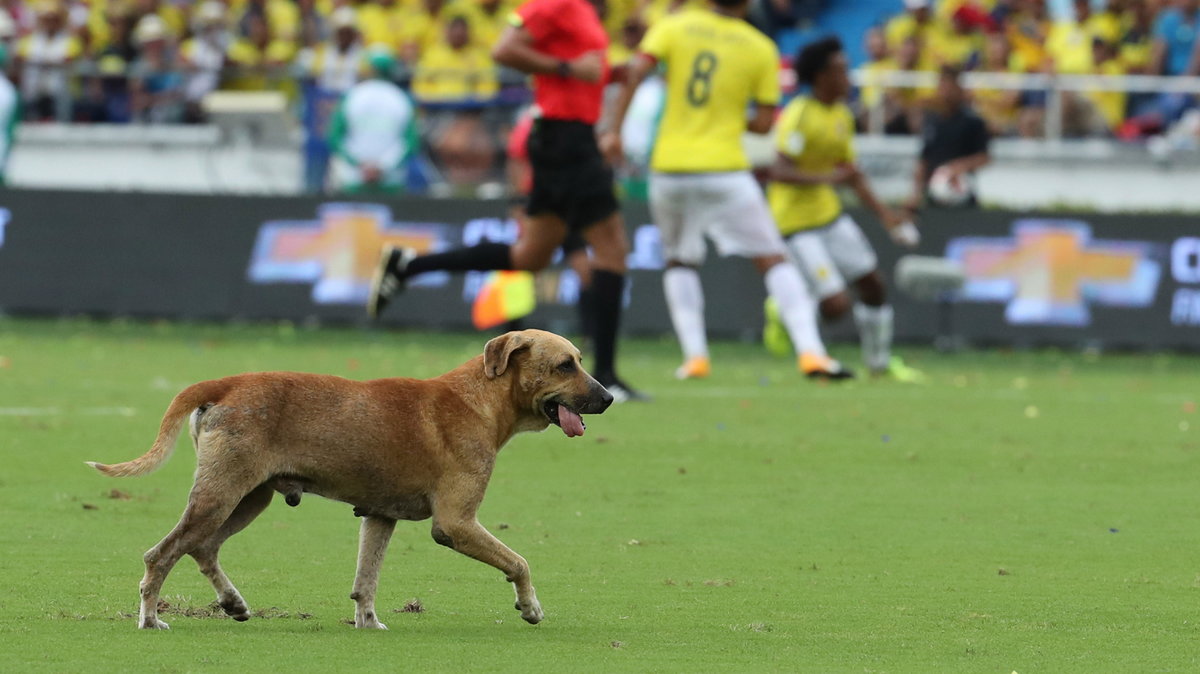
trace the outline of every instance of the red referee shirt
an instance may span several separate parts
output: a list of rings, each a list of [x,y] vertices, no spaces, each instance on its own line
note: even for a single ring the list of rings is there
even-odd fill
[[[515,11],[517,22],[533,37],[532,46],[538,51],[558,59],[569,61],[587,52],[598,50],[606,54],[609,41],[595,9],[587,0],[532,0]],[[604,84],[608,79],[608,64],[605,58],[604,74],[595,84],[551,74],[534,74],[534,88],[535,100],[544,118],[582,121],[593,125],[600,117]]]

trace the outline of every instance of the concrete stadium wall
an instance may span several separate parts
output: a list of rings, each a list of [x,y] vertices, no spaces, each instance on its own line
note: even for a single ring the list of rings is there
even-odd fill
[[[266,147],[213,126],[61,125],[27,125],[20,128],[7,175],[8,185],[20,188],[174,193],[299,195],[303,188],[303,157],[299,141]],[[1149,154],[1144,148],[1106,141],[1064,141],[1057,143],[1003,139],[993,143],[994,163],[980,174],[979,191],[985,205],[1013,209],[1076,207],[1104,212],[1163,211],[1200,212],[1200,156],[1195,152]],[[910,193],[917,139],[863,136],[857,142],[861,162],[880,193],[889,200],[901,200]],[[774,157],[768,137],[751,138],[748,142],[751,154],[767,162]]]
[[[0,190],[0,310],[13,314],[40,315],[84,314],[219,320],[231,319],[366,323],[362,308],[379,246],[387,240],[436,251],[486,240],[510,241],[517,230],[500,205],[488,201],[396,199],[383,202],[336,203],[313,197],[251,197]],[[977,343],[1200,349],[1200,228],[1195,218],[1172,216],[1074,216],[994,211],[945,211],[928,213],[918,254],[954,259],[964,267],[968,281],[962,291],[940,303],[919,300],[893,288],[897,337],[927,343],[942,334]],[[761,327],[763,290],[760,279],[746,260],[711,258],[703,270],[710,332],[719,337],[756,339]],[[625,329],[634,334],[671,334],[661,287],[662,256],[656,231],[642,206],[631,206],[626,212],[633,247]],[[443,329],[471,329],[471,304],[487,274],[424,275],[386,315],[385,325]],[[538,307],[526,323],[565,333],[574,331],[578,280],[558,265],[535,280]],[[903,253],[890,243],[870,217],[856,214],[880,255],[882,268],[890,273]],[[825,328],[832,339],[854,339],[853,325],[847,321]]]

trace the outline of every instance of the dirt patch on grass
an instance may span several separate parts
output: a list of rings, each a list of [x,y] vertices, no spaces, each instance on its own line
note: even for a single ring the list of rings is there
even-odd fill
[[[426,610],[419,599],[415,598],[408,601],[399,609],[394,609],[394,613],[422,613]]]

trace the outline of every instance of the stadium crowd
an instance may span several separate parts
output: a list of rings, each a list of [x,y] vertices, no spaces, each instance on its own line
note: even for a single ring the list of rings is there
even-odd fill
[[[382,47],[396,58],[390,79],[406,89],[421,111],[421,141],[451,183],[468,183],[492,174],[517,108],[530,97],[524,76],[496,66],[490,53],[518,0],[31,0],[0,0],[0,57],[21,98],[20,117],[26,121],[191,123],[204,120],[203,100],[215,90],[283,92],[313,136],[324,137],[333,106],[355,83],[377,76],[369,55]],[[885,86],[877,74],[889,71],[938,71],[943,68],[998,73],[1125,74],[1195,75],[1200,72],[1200,0],[1074,0],[1067,15],[1052,13],[1045,0],[896,0],[897,15],[884,17],[865,33],[867,81],[857,94],[858,122],[867,127],[868,110],[882,110],[887,133],[918,132],[934,88]],[[1179,120],[1194,103],[1194,95],[1087,91],[1063,94],[1061,128],[1065,135],[1134,138],[1155,134]],[[633,54],[647,27],[666,14],[704,5],[706,0],[596,0],[611,42],[609,62],[620,65]],[[1048,98],[1046,90],[974,90],[972,101],[995,135],[1041,136],[1045,131]],[[802,24],[832,0],[753,0],[749,19],[772,37]],[[322,181],[322,168],[311,175],[310,187]]]
[[[904,0],[905,11],[869,31],[865,37],[869,61],[862,66],[869,74],[891,71],[935,71],[947,67],[962,71],[1080,75],[1200,75],[1200,52],[1197,37],[1200,26],[1200,3],[1196,0],[1105,0],[1102,5],[1088,0],[1073,0],[1068,16],[1053,18],[1046,0],[943,0],[935,4],[929,0]],[[1194,105],[1194,97],[1180,94],[1133,94],[1099,89],[1064,93],[1061,122],[1064,135],[1133,138],[1161,131]],[[994,135],[1040,136],[1044,132],[1048,98],[1044,90],[979,89],[973,92],[973,102]],[[919,128],[919,119],[934,89],[888,87],[868,83],[861,92],[860,110],[879,104],[884,106],[887,132],[904,134]]]

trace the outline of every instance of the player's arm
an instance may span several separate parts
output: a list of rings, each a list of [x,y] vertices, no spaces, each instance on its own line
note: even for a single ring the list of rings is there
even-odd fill
[[[990,161],[990,155],[986,151],[974,153],[954,160],[945,165],[953,176],[963,176],[987,165]]]
[[[771,181],[797,185],[840,185],[847,184],[858,170],[852,165],[848,164],[839,166],[828,172],[802,170],[795,165],[795,157],[781,151],[777,153],[775,161],[769,169],[769,177]]]
[[[922,208],[924,203],[926,188],[928,181],[928,164],[923,157],[918,159],[913,174],[913,192],[909,198],[905,203],[905,208],[909,211],[910,215],[914,214]]]
[[[779,56],[777,50],[772,46],[763,51],[760,65],[756,72],[756,79],[753,92],[753,114],[747,122],[747,132],[762,135],[769,133],[774,125],[781,94],[779,79]]]
[[[638,88],[645,79],[656,68],[656,60],[647,54],[637,53],[626,65],[625,77],[621,81],[620,88],[610,108],[610,122],[608,130],[599,137],[599,148],[611,164],[618,164],[623,158],[623,147],[621,132],[630,104]]]
[[[508,27],[492,50],[492,57],[499,64],[530,74],[555,74],[592,83],[598,82],[602,78],[604,67],[604,55],[598,51],[588,52],[570,61],[561,60],[541,52],[533,46],[535,36],[522,23]],[[521,22],[521,17],[513,17],[516,21]]]
[[[773,104],[756,103],[754,106],[754,112],[747,124],[747,131],[760,135],[764,135],[770,132],[774,122],[777,106]]]

